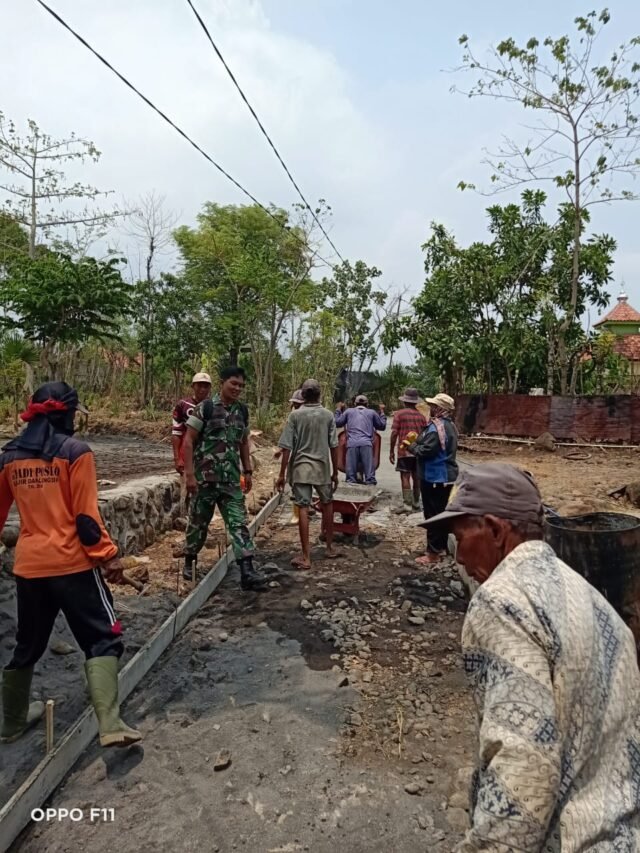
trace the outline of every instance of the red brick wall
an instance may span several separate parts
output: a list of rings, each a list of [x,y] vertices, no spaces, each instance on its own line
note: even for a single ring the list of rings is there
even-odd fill
[[[457,399],[456,422],[461,434],[480,433],[518,437],[536,437],[545,432],[550,432],[558,440],[598,441],[640,444],[640,397],[623,395],[610,396],[576,397],[512,395],[462,395]]]

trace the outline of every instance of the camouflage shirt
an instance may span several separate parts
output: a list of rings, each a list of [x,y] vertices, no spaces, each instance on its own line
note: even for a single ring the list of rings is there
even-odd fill
[[[200,437],[194,448],[194,470],[197,481],[226,484],[239,484],[241,472],[239,447],[249,433],[248,424],[248,409],[243,403],[235,402],[228,406],[223,404],[218,394],[210,400],[205,400],[194,409],[187,421],[187,425],[197,431]]]

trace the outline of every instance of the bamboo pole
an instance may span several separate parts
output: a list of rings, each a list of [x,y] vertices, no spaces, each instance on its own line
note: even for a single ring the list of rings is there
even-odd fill
[[[46,733],[46,753],[48,754],[53,750],[54,740],[54,710],[55,702],[52,698],[46,701],[45,711]]]

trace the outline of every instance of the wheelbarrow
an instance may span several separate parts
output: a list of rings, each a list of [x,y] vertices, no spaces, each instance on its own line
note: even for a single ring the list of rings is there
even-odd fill
[[[378,495],[380,490],[374,486],[341,484],[333,495],[334,531],[353,537],[353,545],[359,544],[360,531],[359,524],[361,514],[369,509]],[[314,506],[317,511],[321,513],[321,505],[319,499],[315,499]],[[321,535],[325,536],[324,522]],[[336,515],[340,515],[340,521],[335,520]]]

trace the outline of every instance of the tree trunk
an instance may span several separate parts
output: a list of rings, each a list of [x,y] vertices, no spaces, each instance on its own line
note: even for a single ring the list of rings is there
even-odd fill
[[[569,392],[572,396],[576,396],[576,390],[578,374],[578,370],[580,365],[580,355],[577,355],[573,363],[571,379]]]
[[[582,221],[581,198],[581,168],[578,129],[574,124],[573,132],[574,156],[574,227],[572,255],[571,291],[569,304],[566,309],[564,318],[559,329],[557,354],[560,367],[560,392],[565,396],[568,392],[568,383],[569,367],[566,344],[566,336],[575,318],[577,307],[579,286]]]
[[[30,258],[34,260],[36,253],[37,213],[36,193],[37,189],[36,179],[37,167],[37,135],[33,153],[32,169],[31,174],[31,197],[30,201],[31,213],[31,220],[29,224],[29,240],[28,253]]]
[[[554,342],[552,333],[550,329],[548,339],[547,370],[547,384],[546,391],[547,395],[552,396],[554,388]]]

